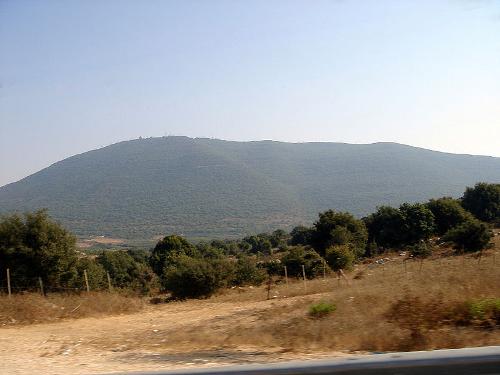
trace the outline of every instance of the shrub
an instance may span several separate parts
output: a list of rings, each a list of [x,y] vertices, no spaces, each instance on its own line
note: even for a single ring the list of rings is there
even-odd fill
[[[328,264],[334,271],[343,270],[348,270],[352,269],[355,257],[349,246],[345,245],[337,245],[331,247],[326,250],[325,258]]]
[[[403,203],[399,209],[403,217],[403,227],[400,229],[403,235],[403,243],[409,245],[414,244],[420,241],[429,239],[435,231],[435,222],[433,212],[423,204],[419,203],[411,204],[407,203]]]
[[[294,247],[281,258],[282,265],[287,267],[288,276],[293,277],[302,278],[302,264],[304,266],[306,277],[311,279],[322,274],[323,270],[323,259],[314,250],[301,247]]]
[[[398,246],[404,243],[403,233],[402,233],[401,229],[404,223],[404,219],[400,211],[395,208],[387,206],[380,206],[376,212],[363,219],[368,231],[368,240],[371,242],[376,242],[376,244],[385,248],[389,248]]]
[[[345,212],[337,212],[329,210],[319,214],[319,218],[314,225],[315,230],[313,236],[313,240],[314,248],[323,256],[326,249],[334,245],[350,245],[355,256],[359,257],[363,255],[365,250],[368,235],[364,222],[355,218],[352,214]]]
[[[57,287],[65,287],[74,282],[74,278],[77,276],[76,265],[77,260],[75,246],[76,240],[74,236],[50,218],[45,210],[24,214],[23,216],[13,215],[0,217],[0,272],[4,276],[6,268],[10,269],[12,279],[20,285],[30,286],[38,284],[38,277],[42,278],[46,286]]]
[[[491,298],[492,299],[483,299],[470,301],[466,303],[467,312],[470,319],[467,323],[473,324],[477,324],[488,327],[500,326],[500,298],[495,299]]]
[[[409,253],[415,258],[426,258],[432,255],[432,248],[423,241],[422,241],[417,244],[413,245],[408,248]]]
[[[165,267],[169,265],[171,259],[181,254],[184,254],[190,256],[195,256],[197,252],[196,248],[185,239],[182,237],[175,235],[171,235],[165,237],[157,243],[151,254],[149,261],[151,267],[156,274],[161,277]]]
[[[321,318],[326,316],[332,313],[336,310],[336,308],[335,304],[329,302],[321,301],[321,302],[314,304],[309,307],[309,315],[315,318]]]
[[[432,199],[425,205],[430,209],[434,216],[436,225],[436,232],[438,235],[442,235],[452,228],[464,222],[472,217],[471,213],[465,210],[460,203],[460,201],[449,197],[444,197],[437,199]]]
[[[310,228],[303,226],[297,226],[291,231],[290,235],[291,237],[289,241],[291,246],[292,245],[311,245],[312,243],[312,238],[314,230]]]
[[[477,183],[473,188],[469,187],[466,190],[462,198],[462,203],[463,207],[474,215],[477,219],[487,222],[500,222],[500,184]]]
[[[190,298],[209,297],[220,288],[226,286],[229,280],[233,277],[234,267],[230,262],[220,259],[211,259],[195,258],[182,254],[176,257],[171,265],[166,267],[162,279],[163,287],[171,292],[173,297],[181,299]]]
[[[473,252],[482,250],[488,247],[490,241],[493,235],[487,224],[483,223],[476,219],[470,219],[456,227],[451,229],[443,237],[443,241],[452,242],[455,249],[459,252]]]
[[[266,276],[266,272],[262,269],[258,268],[254,259],[248,256],[243,255],[238,258],[235,269],[235,275],[233,280],[233,284],[238,285],[259,285],[265,280]]]

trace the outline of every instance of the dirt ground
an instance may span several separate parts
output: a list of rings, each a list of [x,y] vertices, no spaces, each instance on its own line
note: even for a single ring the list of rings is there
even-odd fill
[[[108,373],[124,371],[164,370],[185,367],[218,366],[240,363],[258,363],[274,361],[342,356],[348,354],[339,352],[292,353],[280,348],[263,349],[259,347],[243,347],[227,349],[219,347],[209,350],[203,348],[199,350],[186,341],[189,351],[167,349],[170,333],[177,332],[184,326],[201,326],[219,321],[222,329],[236,323],[251,319],[256,314],[270,308],[274,302],[270,301],[229,303],[225,302],[197,301],[162,305],[153,305],[138,313],[133,314],[100,318],[87,318],[53,323],[0,329],[0,373],[11,374],[25,374],[29,373],[46,374],[81,374]],[[287,298],[287,303],[293,303],[304,297]],[[148,336],[156,336],[154,340],[147,340]]]

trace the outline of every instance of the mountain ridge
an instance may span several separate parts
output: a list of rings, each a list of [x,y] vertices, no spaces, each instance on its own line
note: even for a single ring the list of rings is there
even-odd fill
[[[169,136],[125,141],[71,156],[20,180],[0,187],[0,213],[48,208],[51,215],[79,235],[105,235],[128,238],[147,238],[173,232],[193,237],[229,237],[312,222],[319,211],[329,209],[348,210],[359,216],[369,213],[382,204],[397,205],[404,201],[420,201],[445,195],[458,196],[466,187],[480,181],[500,182],[500,158],[440,152],[391,142],[380,142],[369,144],[353,144],[333,142],[292,143],[268,140],[247,142],[177,136]]]

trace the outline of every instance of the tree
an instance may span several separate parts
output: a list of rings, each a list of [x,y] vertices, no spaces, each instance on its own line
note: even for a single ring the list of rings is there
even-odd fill
[[[403,227],[401,228],[405,244],[409,245],[414,244],[420,241],[429,239],[435,230],[434,216],[430,210],[424,204],[420,203],[411,204],[407,203],[403,203],[399,209],[403,218]]]
[[[252,253],[260,253],[269,254],[272,248],[272,245],[268,235],[262,232],[261,234],[250,236],[243,238],[242,242],[246,243],[250,245],[249,251]]]
[[[78,259],[77,264],[77,272],[78,276],[74,279],[73,283],[73,287],[81,289],[85,288],[84,270],[87,272],[87,279],[91,290],[98,290],[103,289],[107,287],[107,281],[106,272],[102,265],[98,263],[93,259],[85,257]]]
[[[463,207],[470,212],[477,218],[485,222],[492,222],[500,223],[500,184],[477,183],[473,188],[467,187],[461,200]]]
[[[314,229],[308,227],[302,226],[297,226],[291,231],[290,236],[291,236],[290,241],[290,245],[311,245],[314,231]]]
[[[436,232],[438,235],[442,235],[452,228],[471,218],[471,214],[463,208],[459,201],[449,197],[445,197],[437,199],[431,199],[426,205],[434,215],[436,227]]]
[[[323,273],[323,260],[319,254],[314,250],[303,247],[294,247],[287,252],[281,259],[282,265],[287,267],[288,276],[302,278],[302,266],[303,264],[307,278],[313,278]]]
[[[157,243],[150,256],[150,266],[157,275],[161,277],[166,266],[171,262],[172,258],[182,254],[190,256],[196,256],[198,255],[195,247],[182,237],[175,235],[171,235],[165,237]]]
[[[139,278],[139,264],[135,262],[134,258],[125,251],[117,250],[116,251],[108,250],[102,252],[97,258],[97,262],[103,267],[105,271],[109,273],[113,283],[113,286],[121,288],[131,287]]]
[[[319,214],[319,218],[314,224],[315,229],[313,239],[314,248],[321,254],[325,254],[325,250],[329,247],[335,245],[349,245],[356,257],[361,257],[364,253],[367,241],[367,231],[363,221],[355,219],[350,213],[344,212],[337,212],[329,210]]]
[[[283,230],[282,229],[278,229],[278,230],[273,231],[269,237],[269,240],[271,244],[272,248],[277,248],[281,247],[286,246],[289,237],[287,233]]]
[[[334,271],[345,270],[349,270],[352,268],[355,258],[355,256],[351,250],[348,245],[334,245],[326,250],[325,260],[328,264]]]
[[[459,252],[473,252],[482,250],[487,248],[493,235],[487,224],[486,224],[474,218],[464,222],[456,227],[451,229],[443,236],[443,240],[451,242],[454,244],[454,248]]]
[[[375,242],[379,246],[386,248],[391,248],[399,246],[404,243],[404,237],[402,231],[404,223],[404,217],[398,209],[387,206],[380,206],[376,212],[363,219],[368,231],[368,239],[369,243]]]
[[[31,213],[27,213],[22,216],[14,214],[0,219],[0,267],[2,274],[5,274],[5,268],[10,268],[11,278],[18,284],[27,286],[36,285],[40,276],[46,285],[53,287],[67,286],[73,281],[77,274],[76,265],[77,260],[75,247],[76,238],[57,223],[51,220],[45,209]]]
[[[241,255],[238,259],[236,264],[233,282],[233,284],[238,285],[259,285],[265,280],[266,276],[266,272],[262,269],[257,267],[255,259],[246,255]]]
[[[165,289],[170,291],[173,297],[182,299],[187,298],[193,298],[208,297],[221,288],[227,285],[233,277],[234,270],[230,262],[226,260],[212,260],[190,257],[184,254],[180,254],[175,257],[173,264],[167,266],[162,278],[162,284]]]

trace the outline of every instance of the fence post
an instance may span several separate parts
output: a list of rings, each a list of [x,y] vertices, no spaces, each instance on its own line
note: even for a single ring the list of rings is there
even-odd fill
[[[284,266],[285,279],[287,288],[288,288],[288,281],[287,268],[288,267]]]
[[[9,299],[11,296],[11,289],[10,274],[10,270],[11,269],[7,268],[6,273],[7,277],[7,281],[8,293]]]
[[[268,279],[267,286],[267,300],[271,299],[270,298],[271,285],[272,283],[271,275],[270,274]]]
[[[90,292],[89,284],[88,280],[87,271],[85,268],[84,272],[84,276],[86,287],[87,292]]]
[[[109,272],[106,272],[107,276],[108,286],[110,294],[112,291],[112,287],[111,280]]]
[[[38,278],[38,279],[40,287],[41,295],[44,296],[45,294],[44,292],[43,281],[41,277]]]
[[[326,279],[326,262],[327,261],[323,260],[323,279]]]
[[[306,266],[302,265],[302,270],[304,285],[304,291],[307,291],[306,280],[305,267]]]

